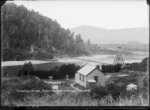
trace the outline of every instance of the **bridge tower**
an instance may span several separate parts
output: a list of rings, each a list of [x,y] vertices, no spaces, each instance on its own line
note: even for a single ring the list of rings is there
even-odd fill
[[[125,65],[123,57],[121,51],[121,47],[118,47],[118,51],[114,59],[114,60],[113,64],[116,65],[117,64],[121,64],[121,67],[125,67],[127,65]]]

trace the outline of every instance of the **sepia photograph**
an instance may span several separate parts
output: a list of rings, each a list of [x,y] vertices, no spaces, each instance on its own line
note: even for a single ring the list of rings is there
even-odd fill
[[[8,107],[36,107],[88,107],[94,107],[113,106],[117,107],[130,106],[149,106],[149,6],[146,0],[65,0],[13,0],[4,2],[1,7],[1,106]]]

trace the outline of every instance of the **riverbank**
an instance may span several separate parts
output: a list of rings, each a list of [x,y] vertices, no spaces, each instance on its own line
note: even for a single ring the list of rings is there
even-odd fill
[[[5,61],[1,63],[2,68],[3,67],[8,66],[20,65],[24,65],[25,62],[27,62],[31,61],[33,63],[31,64],[36,64],[51,63],[57,62],[58,64],[58,62],[63,63],[88,63],[93,62],[97,63],[95,62],[99,63],[97,62],[103,63],[112,64],[114,59],[115,55],[89,55],[91,56],[87,56],[71,57],[68,56],[64,57],[64,56],[60,58],[56,58],[51,60],[46,59],[48,60],[32,60],[16,61]],[[148,55],[140,55],[142,54],[138,55],[139,54],[135,55],[123,55],[123,56],[125,63],[132,63],[137,62],[137,63],[142,61],[142,59],[143,59]]]

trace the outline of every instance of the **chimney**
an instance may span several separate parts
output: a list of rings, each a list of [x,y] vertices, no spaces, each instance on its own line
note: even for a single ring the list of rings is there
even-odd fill
[[[97,66],[96,64],[96,68],[99,69],[100,69],[98,64]]]

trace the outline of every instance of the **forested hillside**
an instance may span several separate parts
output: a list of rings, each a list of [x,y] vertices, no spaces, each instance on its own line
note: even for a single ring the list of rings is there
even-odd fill
[[[2,59],[3,61],[14,60],[19,60],[32,59],[41,59],[45,57],[48,59],[52,58],[54,54],[58,54],[60,55],[64,54],[69,55],[87,55],[88,53],[88,46],[89,42],[84,42],[80,34],[76,35],[69,30],[70,29],[65,29],[61,27],[61,26],[57,21],[42,15],[38,12],[36,12],[33,10],[29,10],[25,7],[23,5],[19,6],[13,3],[5,3],[2,7]],[[38,51],[35,51],[31,52],[31,48],[32,46],[38,48]],[[90,44],[90,46],[96,46]]]

